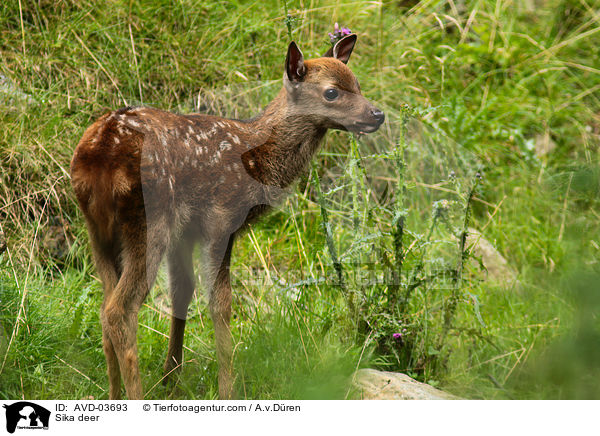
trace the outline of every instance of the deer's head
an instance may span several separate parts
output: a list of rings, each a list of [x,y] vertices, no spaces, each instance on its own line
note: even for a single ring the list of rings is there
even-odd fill
[[[356,34],[347,36],[339,41],[321,58],[304,60],[303,55],[294,41],[290,43],[285,63],[284,86],[287,92],[288,110],[291,115],[310,117],[315,124],[327,128],[351,131],[355,133],[370,133],[376,131],[384,121],[386,115],[362,95],[358,81],[348,66],[346,65],[356,42]]]

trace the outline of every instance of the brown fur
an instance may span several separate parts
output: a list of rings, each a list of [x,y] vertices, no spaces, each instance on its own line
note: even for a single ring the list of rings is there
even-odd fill
[[[167,255],[173,310],[169,347],[164,369],[167,376],[181,365],[186,312],[194,291],[193,248],[197,241],[204,247],[205,284],[209,291],[210,312],[214,323],[219,371],[219,396],[230,399],[233,395],[232,351],[229,324],[231,313],[230,258],[235,236],[249,221],[258,217],[284,194],[285,190],[306,167],[328,128],[376,129],[383,120],[372,118],[375,108],[362,96],[355,77],[345,64],[334,58],[321,58],[304,62],[299,51],[293,53],[304,74],[297,81],[284,76],[284,88],[262,114],[252,120],[240,121],[199,114],[179,115],[152,108],[126,108],[104,114],[86,130],[74,153],[71,165],[72,184],[87,223],[97,269],[104,286],[104,300],[101,311],[104,349],[107,360],[111,399],[120,398],[122,376],[129,399],[142,399],[143,393],[138,368],[136,334],[138,312],[155,279],[161,259]],[[324,101],[323,90],[333,86],[340,90],[339,102]],[[289,51],[298,49],[293,42]]]

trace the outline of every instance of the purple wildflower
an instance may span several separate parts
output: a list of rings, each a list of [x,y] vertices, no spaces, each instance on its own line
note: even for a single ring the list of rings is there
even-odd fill
[[[395,333],[392,335],[395,340],[398,340],[402,338],[402,333]]]
[[[346,36],[352,34],[352,32],[349,28],[345,27],[340,27],[338,23],[335,23],[333,33],[329,33],[330,41],[332,45],[333,45],[341,39]]]

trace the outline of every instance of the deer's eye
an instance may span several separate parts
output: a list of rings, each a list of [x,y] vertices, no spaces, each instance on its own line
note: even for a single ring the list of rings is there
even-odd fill
[[[329,88],[331,89],[327,89],[324,93],[324,97],[329,101],[332,101],[336,99],[339,95],[337,90],[333,88]]]

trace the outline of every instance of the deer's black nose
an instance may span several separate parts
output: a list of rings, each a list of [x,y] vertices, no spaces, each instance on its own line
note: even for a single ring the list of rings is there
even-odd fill
[[[371,112],[374,118],[381,124],[385,119],[385,113],[378,109],[373,109]]]

